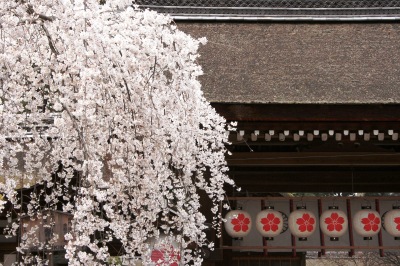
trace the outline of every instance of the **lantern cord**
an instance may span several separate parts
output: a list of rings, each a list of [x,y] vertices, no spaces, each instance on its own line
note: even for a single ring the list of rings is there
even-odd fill
[[[254,151],[250,146],[246,140],[245,138],[244,139],[243,137],[241,141],[235,143],[235,144],[240,143],[245,143],[247,147],[248,147],[250,152],[254,152]],[[240,134],[240,132],[236,131],[237,134]]]

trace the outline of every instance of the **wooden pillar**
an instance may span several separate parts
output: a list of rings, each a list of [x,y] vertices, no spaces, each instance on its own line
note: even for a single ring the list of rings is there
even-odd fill
[[[296,239],[294,235],[292,233],[291,235],[291,241],[292,245],[294,248],[292,249],[292,253],[293,257],[296,257],[296,247],[295,249],[296,243]],[[290,213],[294,211],[294,203],[292,199],[289,200],[290,208]]]
[[[320,232],[320,244],[321,246],[325,246],[325,242],[324,235],[321,229],[321,226],[319,230]],[[319,217],[321,217],[322,213],[322,203],[321,199],[318,199],[318,207]],[[321,249],[321,252],[318,253],[319,258],[321,255],[325,255],[326,254],[326,250],[325,249]]]
[[[347,206],[348,224],[348,228],[349,236],[350,246],[354,247],[353,229],[352,220],[351,206],[351,202],[350,199],[348,199],[346,200]],[[352,247],[352,249],[350,249],[349,256],[351,257],[355,255],[355,251]]]
[[[378,236],[378,242],[380,249],[379,248],[379,253],[381,257],[384,257],[384,250],[380,248],[383,246],[382,231],[383,228],[379,231]],[[380,215],[380,204],[379,199],[375,199],[375,206],[376,210]]]

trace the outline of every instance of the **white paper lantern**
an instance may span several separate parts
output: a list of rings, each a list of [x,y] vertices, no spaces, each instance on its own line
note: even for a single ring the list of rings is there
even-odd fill
[[[291,232],[294,236],[298,237],[300,241],[305,241],[309,236],[313,234],[316,228],[316,219],[314,214],[310,211],[306,210],[304,206],[300,207],[298,207],[298,209],[292,212],[289,216],[289,228]]]
[[[393,209],[385,213],[382,218],[382,223],[383,227],[390,235],[395,237],[395,240],[400,240],[400,206],[394,206]]]
[[[360,235],[364,237],[364,240],[371,240],[373,236],[378,234],[381,228],[381,218],[378,212],[373,210],[372,211],[370,206],[364,206],[362,210],[359,211],[354,215],[353,220],[353,226],[355,231]]]
[[[256,227],[260,234],[268,240],[273,240],[273,238],[283,232],[283,218],[282,214],[278,211],[276,211],[271,207],[267,207],[267,209],[260,211],[257,215],[255,223],[256,223]]]
[[[252,221],[250,215],[246,211],[240,210],[232,210],[227,213],[225,217],[226,222],[225,220],[224,226],[226,231],[231,237],[240,239],[248,235],[251,229],[252,225]]]
[[[347,216],[343,211],[339,210],[337,206],[331,206],[328,208],[330,209],[323,212],[320,217],[320,227],[322,232],[326,235],[330,237],[331,241],[338,241],[339,237],[343,236],[347,231],[348,227],[348,220]]]

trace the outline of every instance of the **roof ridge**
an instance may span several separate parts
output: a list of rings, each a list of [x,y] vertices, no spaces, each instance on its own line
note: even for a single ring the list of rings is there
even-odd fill
[[[135,0],[136,4],[146,6],[183,7],[256,7],[279,8],[372,8],[395,7],[400,7],[400,1],[396,0],[318,0],[320,1],[312,0],[262,0],[264,1],[256,0]]]

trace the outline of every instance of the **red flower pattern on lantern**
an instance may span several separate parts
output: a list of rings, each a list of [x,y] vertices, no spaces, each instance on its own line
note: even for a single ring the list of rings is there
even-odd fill
[[[312,232],[314,228],[315,220],[315,219],[311,217],[308,213],[304,213],[300,219],[299,217],[296,221],[296,223],[300,226],[298,227],[300,232],[306,232],[304,231]]]
[[[269,213],[266,218],[262,218],[261,221],[262,224],[264,225],[263,228],[264,231],[271,231],[275,232],[278,230],[278,226],[280,223],[281,222],[279,218],[274,215],[273,213]]]
[[[400,217],[395,217],[394,220],[394,224],[395,222],[397,226],[396,227],[397,230],[400,231]]]
[[[154,265],[158,266],[165,265],[174,266],[178,266],[178,264],[180,260],[180,256],[179,251],[174,250],[172,246],[170,249],[154,250],[153,250],[151,254],[151,258],[152,262],[157,263]]]
[[[361,221],[362,224],[364,224],[364,230],[367,231],[372,231],[376,232],[379,230],[380,218],[378,217],[373,213],[369,213],[367,218],[363,218]]]
[[[231,221],[231,223],[235,226],[233,227],[234,231],[238,232],[242,231],[244,232],[248,231],[249,227],[248,226],[250,223],[250,219],[243,214],[242,213],[238,214],[237,218],[233,218]]]
[[[344,217],[343,217],[338,214],[339,213],[333,212],[330,217],[327,217],[324,221],[327,225],[327,229],[330,231],[337,231],[339,232],[343,230],[343,225],[345,221]]]

